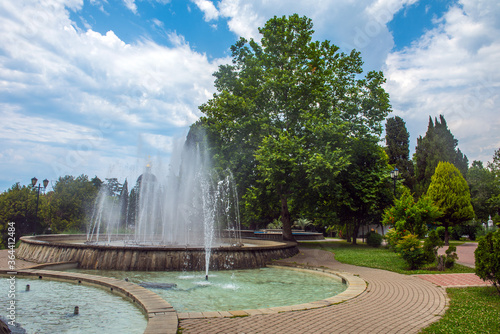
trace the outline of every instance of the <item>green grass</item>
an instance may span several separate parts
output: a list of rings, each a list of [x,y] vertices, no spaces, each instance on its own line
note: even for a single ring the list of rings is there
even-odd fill
[[[313,242],[301,243],[301,246],[317,248],[333,252],[335,255],[335,259],[343,263],[387,270],[403,274],[428,274],[451,273],[474,273],[474,269],[459,264],[455,264],[454,268],[441,272],[435,270],[434,265],[430,265],[419,270],[408,270],[408,265],[398,254],[384,247],[374,248],[364,244],[353,245],[344,241],[324,242]]]
[[[437,322],[422,330],[421,334],[440,333],[446,334],[451,333],[500,333],[500,296],[494,287],[471,287],[467,288],[448,288],[447,292],[450,299],[450,306],[443,317]]]

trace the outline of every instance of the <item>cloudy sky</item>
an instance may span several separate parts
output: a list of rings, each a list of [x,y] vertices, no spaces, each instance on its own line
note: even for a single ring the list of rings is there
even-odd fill
[[[491,161],[494,150],[500,148],[500,119],[497,107],[500,101],[500,2],[496,0],[429,1],[407,0],[321,0],[311,1],[289,0],[89,0],[0,0],[0,192],[17,183],[28,184],[33,176],[54,182],[61,175],[81,175],[135,179],[148,156],[169,157],[180,138],[184,137],[190,125],[200,117],[198,107],[215,93],[212,74],[222,64],[230,62],[229,48],[241,36],[259,40],[258,28],[271,17],[297,13],[313,19],[316,40],[329,40],[347,52],[355,48],[360,51],[365,62],[365,70],[383,70],[387,79],[386,89],[390,95],[394,115],[399,115],[406,121],[413,151],[418,137],[425,134],[429,116],[444,115],[453,134],[459,141],[459,148],[472,160]]]

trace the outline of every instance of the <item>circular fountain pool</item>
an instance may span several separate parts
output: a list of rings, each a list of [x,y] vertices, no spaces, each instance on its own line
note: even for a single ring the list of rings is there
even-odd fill
[[[147,321],[143,313],[138,308],[128,301],[118,296],[109,293],[102,289],[62,282],[22,278],[16,278],[15,308],[16,322],[29,333],[143,333],[147,325]],[[0,276],[0,291],[9,291],[10,281],[6,278]],[[1,310],[7,310],[10,300],[6,298],[0,298],[0,306]],[[73,315],[75,306],[79,307],[79,315]],[[25,291],[27,284],[31,285],[29,291]]]
[[[177,312],[196,312],[221,311],[247,309],[258,309],[299,304],[325,299],[343,292],[347,286],[336,276],[278,267],[263,268],[248,270],[237,270],[210,272],[208,281],[205,279],[205,272],[126,272],[75,269],[70,271],[82,272],[121,279],[127,278],[134,283],[141,284],[161,296],[173,306]]]

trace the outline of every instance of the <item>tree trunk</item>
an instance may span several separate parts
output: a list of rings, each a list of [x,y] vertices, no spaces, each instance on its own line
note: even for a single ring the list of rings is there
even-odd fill
[[[352,240],[352,244],[355,245],[357,244],[357,238],[359,231],[359,229],[360,225],[358,220],[356,218],[354,221],[353,231]]]
[[[288,208],[287,197],[283,195],[280,195],[281,203],[281,220],[283,224],[282,231],[283,240],[288,241],[295,241],[295,239],[292,233],[290,212]]]

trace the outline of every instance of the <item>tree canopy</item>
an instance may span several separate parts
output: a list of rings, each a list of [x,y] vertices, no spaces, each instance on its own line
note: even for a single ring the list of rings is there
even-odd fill
[[[386,126],[386,134],[385,138],[386,144],[386,150],[389,160],[389,164],[397,168],[400,173],[400,178],[403,179],[403,184],[413,190],[414,178],[414,168],[413,163],[410,159],[409,140],[409,134],[404,121],[401,117],[396,116],[387,119]]]
[[[470,194],[468,185],[461,173],[454,165],[448,162],[440,162],[436,168],[428,190],[427,195],[438,208],[442,215],[438,220],[441,225],[445,227],[445,244],[448,245],[449,236],[448,227],[458,225],[474,218],[474,211],[471,202]]]
[[[339,52],[339,48],[328,41],[313,41],[313,25],[311,19],[295,15],[270,19],[259,31],[262,36],[260,44],[253,40],[248,41],[242,38],[231,48],[233,60],[232,65],[222,65],[214,75],[218,93],[199,109],[205,114],[198,125],[205,128],[213,146],[216,163],[234,171],[240,193],[247,199],[243,205],[270,203],[260,208],[260,212],[277,212],[283,223],[283,234],[285,239],[293,239],[291,232],[291,217],[302,212],[315,212],[320,216],[327,210],[321,209],[333,205],[341,196],[337,178],[341,172],[349,169],[352,163],[349,148],[354,141],[380,136],[382,128],[381,123],[390,111],[388,95],[381,86],[385,81],[382,72],[369,72],[362,78],[362,62],[359,52],[353,51],[349,54]]]
[[[424,137],[417,138],[417,144],[414,156],[415,164],[415,192],[419,197],[426,192],[431,181],[430,181],[439,162],[447,162],[451,163],[461,172],[462,176],[466,177],[468,168],[468,158],[462,153],[458,147],[458,140],[454,138],[446,123],[444,116],[440,115],[439,120],[435,117],[434,123],[430,117],[427,131]]]

